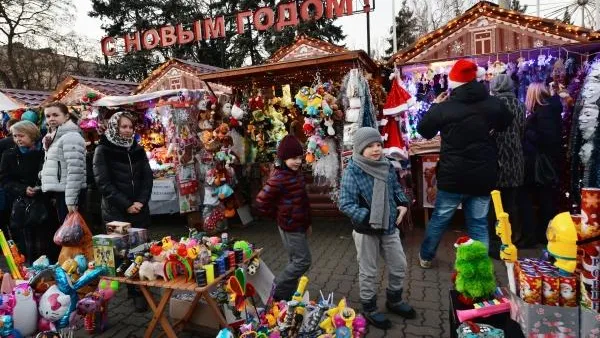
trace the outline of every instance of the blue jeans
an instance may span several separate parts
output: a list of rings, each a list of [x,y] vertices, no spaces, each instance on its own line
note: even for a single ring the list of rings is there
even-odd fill
[[[488,223],[487,218],[490,201],[490,196],[476,196],[446,192],[442,190],[438,190],[436,198],[435,208],[426,230],[425,238],[421,246],[420,253],[422,259],[431,261],[434,257],[442,237],[459,205],[462,203],[464,211],[468,235],[473,239],[483,242],[487,247],[489,243],[488,234]]]

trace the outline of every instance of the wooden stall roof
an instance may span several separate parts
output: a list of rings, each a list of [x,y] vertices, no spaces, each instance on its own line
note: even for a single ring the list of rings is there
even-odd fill
[[[78,85],[82,85],[105,96],[112,95],[117,96],[130,95],[138,85],[138,83],[125,81],[108,79],[87,77],[70,75],[65,78],[57,87],[57,89],[42,103],[47,103],[57,101],[59,101],[73,89]]]
[[[369,73],[375,73],[378,69],[377,64],[362,50],[357,51],[348,51],[326,55],[313,57],[308,59],[301,59],[232,69],[206,74],[200,76],[201,80],[213,82],[233,87],[249,83],[274,84],[281,80],[289,80],[293,79],[299,81],[313,80],[318,72],[324,81],[329,77],[335,75],[339,75],[340,67],[344,67],[349,69],[353,67],[361,67]]]
[[[425,55],[430,49],[445,42],[450,42],[453,36],[465,32],[467,27],[482,19],[486,19],[491,22],[509,26],[518,31],[529,32],[543,39],[552,39],[558,41],[562,44],[587,43],[600,40],[600,33],[587,28],[566,24],[556,20],[527,15],[519,12],[503,8],[493,3],[486,1],[480,1],[463,14],[455,18],[442,27],[423,36],[406,48],[393,55],[388,62],[389,65],[431,61]]]
[[[265,63],[274,63],[308,58],[346,52],[347,49],[329,42],[299,34],[296,38],[294,43],[281,48],[272,54],[270,58]]]
[[[0,92],[4,93],[5,95],[17,103],[27,107],[39,107],[52,93],[48,91],[39,91],[19,89],[1,88]]]
[[[138,85],[134,92],[136,94],[148,91],[153,86],[169,73],[170,70],[174,68],[182,70],[190,74],[195,77],[205,74],[223,70],[222,68],[181,59],[173,58],[158,67],[145,79]],[[226,88],[217,88],[218,91],[227,92]],[[187,88],[190,89],[200,89],[198,88]]]

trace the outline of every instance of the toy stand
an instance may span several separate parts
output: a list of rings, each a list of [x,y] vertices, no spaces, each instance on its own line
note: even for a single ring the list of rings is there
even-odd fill
[[[224,274],[215,279],[212,283],[200,288],[195,281],[186,281],[183,276],[170,281],[159,280],[151,281],[147,281],[134,280],[124,277],[104,277],[104,278],[117,281],[124,284],[135,285],[139,287],[154,314],[144,334],[144,338],[151,338],[156,327],[159,323],[164,331],[159,337],[177,338],[176,332],[182,330],[189,321],[200,299],[204,299],[211,309],[213,313],[218,320],[221,328],[228,327],[228,324],[219,307],[215,300],[210,296],[210,292],[216,285],[229,276],[235,271],[235,267],[229,270]],[[179,320],[172,325],[164,314],[172,294],[176,290],[194,292],[195,295],[190,307],[182,319]],[[155,287],[165,289],[158,304],[148,288]],[[244,260],[243,264],[246,264],[256,257],[260,255],[263,249],[257,249],[251,256]]]

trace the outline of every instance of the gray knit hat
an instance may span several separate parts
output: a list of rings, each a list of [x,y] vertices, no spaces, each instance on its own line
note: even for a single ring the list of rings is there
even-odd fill
[[[490,89],[491,93],[495,95],[499,93],[512,92],[514,89],[514,83],[510,76],[505,74],[498,74],[491,80],[490,85]]]
[[[353,152],[356,154],[362,155],[363,150],[372,143],[377,142],[383,143],[381,134],[376,129],[369,127],[361,127],[354,133],[353,140]]]

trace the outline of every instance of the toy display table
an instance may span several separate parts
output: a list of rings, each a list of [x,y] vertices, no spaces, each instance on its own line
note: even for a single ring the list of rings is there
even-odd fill
[[[150,338],[159,322],[164,332],[161,336],[165,335],[169,338],[177,338],[176,331],[183,329],[190,319],[197,305],[199,300],[203,298],[210,307],[222,328],[227,327],[228,324],[216,301],[211,297],[209,291],[225,278],[229,277],[235,270],[235,268],[231,268],[224,274],[215,279],[212,283],[200,288],[194,280],[187,282],[184,277],[177,277],[176,279],[169,281],[158,279],[154,281],[142,281],[135,279],[131,279],[124,277],[102,277],[110,280],[114,280],[126,284],[138,286],[146,299],[150,308],[154,314],[144,334],[144,337]],[[186,291],[194,293],[195,295],[190,307],[183,318],[179,320],[172,325],[164,314],[172,294],[175,290]],[[158,304],[149,290],[150,287],[165,289]],[[251,256],[245,259],[243,264],[246,264],[254,258],[260,255],[263,249],[256,249]]]

